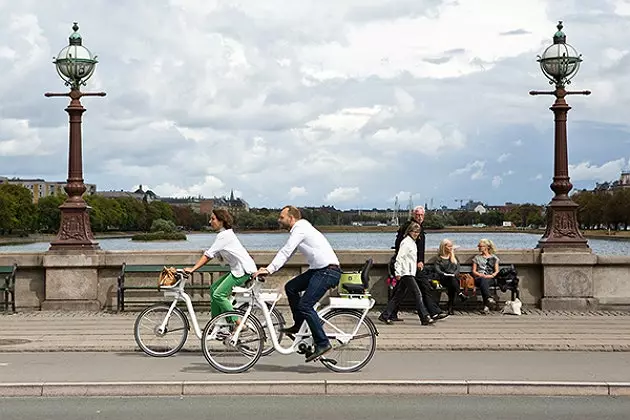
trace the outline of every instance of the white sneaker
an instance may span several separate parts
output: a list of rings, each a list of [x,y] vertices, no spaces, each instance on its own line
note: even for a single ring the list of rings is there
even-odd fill
[[[492,298],[488,298],[488,301],[489,305],[496,305],[496,301]]]
[[[486,313],[486,315],[490,313],[490,308],[488,306],[484,306],[483,311],[485,315]]]

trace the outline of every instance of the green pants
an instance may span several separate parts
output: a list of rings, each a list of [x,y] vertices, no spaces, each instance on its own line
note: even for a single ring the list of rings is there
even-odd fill
[[[211,285],[211,315],[214,317],[222,313],[233,310],[232,302],[232,291],[235,286],[240,286],[248,280],[250,276],[247,274],[240,277],[234,277],[231,273],[227,273],[219,278],[218,280]]]

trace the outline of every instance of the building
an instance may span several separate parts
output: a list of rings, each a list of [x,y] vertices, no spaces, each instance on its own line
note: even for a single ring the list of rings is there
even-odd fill
[[[117,191],[112,190],[108,191],[100,191],[96,192],[97,195],[102,196],[108,198],[120,198],[127,197],[137,199],[137,200],[149,202],[160,199],[155,193],[150,190],[144,191],[141,184],[139,188],[132,192],[123,190]]]
[[[232,189],[229,197],[215,197],[211,199],[207,200],[203,200],[200,204],[200,213],[205,214],[210,214],[213,208],[223,208],[227,210],[232,214],[235,215],[242,212],[249,212],[250,208],[248,203],[244,199],[240,198],[235,198],[234,194]]]
[[[622,172],[620,177],[619,184],[618,184],[620,188],[630,188],[630,170]]]
[[[30,190],[33,197],[33,203],[37,203],[39,199],[48,196],[52,196],[56,194],[65,194],[64,187],[67,182],[48,181],[41,179],[28,179],[14,178],[0,177],[0,184],[5,183],[15,185],[20,185]],[[96,184],[85,184],[86,188],[86,194],[92,195],[96,193]]]

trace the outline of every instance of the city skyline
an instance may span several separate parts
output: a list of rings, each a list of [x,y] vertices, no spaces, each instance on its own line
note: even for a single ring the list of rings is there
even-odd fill
[[[568,131],[570,176],[575,189],[591,188],[595,183],[617,180],[621,171],[630,168],[630,126],[623,111],[630,103],[630,54],[627,49],[630,3],[616,0],[566,1],[525,0],[451,1],[296,1],[281,9],[279,0],[264,2],[243,1],[228,5],[190,0],[130,1],[122,9],[100,0],[81,6],[65,0],[50,4],[27,0],[0,6],[0,68],[8,69],[0,85],[0,166],[3,176],[65,180],[67,167],[67,116],[56,101],[45,100],[43,92],[63,89],[51,60],[67,43],[73,19],[78,21],[85,46],[100,57],[96,72],[85,90],[108,92],[106,99],[84,99],[84,182],[115,190],[146,184],[159,196],[226,196],[231,188],[255,207],[334,205],[337,209],[393,207],[396,196],[404,208],[410,196],[415,204],[454,207],[457,201],[469,198],[495,205],[507,202],[547,204],[553,195],[549,187],[553,171],[553,118],[550,98],[531,98],[527,91],[548,87],[535,58],[551,43],[557,20],[563,20],[568,41],[585,59],[571,89],[590,89],[591,97],[569,97]]]

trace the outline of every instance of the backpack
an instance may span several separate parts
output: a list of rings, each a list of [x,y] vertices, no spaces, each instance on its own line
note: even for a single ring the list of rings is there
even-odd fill
[[[476,296],[475,280],[471,274],[465,273],[458,273],[458,277],[460,284],[460,288],[465,296]]]
[[[518,289],[519,279],[517,276],[517,270],[512,267],[505,267],[500,269],[495,278],[496,284],[502,292],[506,292],[508,290],[514,290]]]

